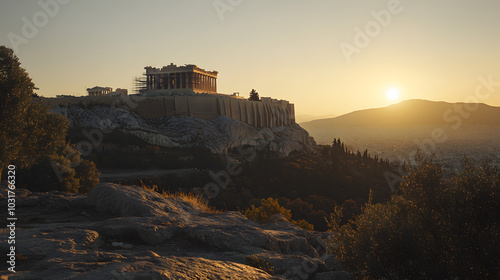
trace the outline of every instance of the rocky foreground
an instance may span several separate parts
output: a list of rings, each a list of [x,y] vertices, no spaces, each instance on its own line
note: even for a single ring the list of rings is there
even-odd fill
[[[351,279],[350,275],[342,270],[331,255],[326,254],[324,239],[333,238],[328,234],[304,230],[277,216],[272,217],[272,222],[261,224],[247,219],[238,212],[217,213],[181,198],[165,197],[157,193],[134,187],[103,183],[95,187],[88,196],[58,192],[42,193],[31,193],[26,190],[17,189],[15,241],[16,253],[15,273],[6,270],[8,266],[4,261],[0,279],[61,279],[150,280],[157,279],[312,279],[316,280],[339,279]],[[267,272],[249,265],[250,256],[255,256],[272,264],[273,268]],[[9,251],[8,237],[10,230],[2,229],[0,249],[3,254]],[[2,208],[7,210],[7,201],[4,196],[1,200]],[[1,219],[6,220],[4,213]]]

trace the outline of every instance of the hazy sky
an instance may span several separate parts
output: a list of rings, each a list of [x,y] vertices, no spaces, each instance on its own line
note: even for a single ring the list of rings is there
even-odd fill
[[[0,45],[15,47],[22,64],[27,70],[44,97],[62,94],[86,95],[86,88],[97,85],[132,89],[134,78],[142,75],[145,66],[159,67],[173,63],[178,65],[195,64],[207,70],[219,70],[218,91],[222,93],[238,92],[246,97],[253,87],[263,96],[289,100],[295,104],[297,114],[341,114],[360,109],[385,106],[400,100],[416,98],[457,102],[473,96],[481,76],[500,83],[500,0],[442,0],[438,1],[410,0],[325,0],[309,1],[287,0],[145,0],[138,1],[118,0],[44,0],[36,1],[0,0]],[[480,101],[500,107],[500,85],[491,96]],[[400,99],[392,101],[386,98],[386,91],[393,86],[400,90]]]

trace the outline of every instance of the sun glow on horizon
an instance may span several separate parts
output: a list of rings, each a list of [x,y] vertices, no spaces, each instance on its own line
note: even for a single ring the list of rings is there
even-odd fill
[[[398,88],[394,87],[393,87],[389,89],[388,89],[386,93],[386,97],[391,101],[395,101],[399,99],[400,95],[400,92]]]

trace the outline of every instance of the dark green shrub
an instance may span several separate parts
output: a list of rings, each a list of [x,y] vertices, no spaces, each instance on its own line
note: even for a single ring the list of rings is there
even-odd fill
[[[314,230],[313,225],[308,222],[304,220],[296,221],[292,220],[292,215],[291,210],[287,209],[283,207],[279,204],[277,199],[269,198],[260,200],[260,204],[257,208],[255,205],[251,205],[251,207],[245,211],[244,215],[248,218],[262,223],[267,222],[270,217],[275,214],[281,214],[289,221],[293,224],[305,229]]]
[[[313,231],[314,230],[314,226],[310,223],[305,220],[301,219],[303,220],[297,220],[299,221],[294,220],[290,221],[293,222],[291,223],[302,228],[305,229]]]
[[[292,217],[291,211],[279,205],[278,200],[270,197],[269,198],[260,200],[260,206],[256,207],[252,204],[251,207],[245,211],[244,215],[249,219],[255,220],[255,221],[263,223],[268,221],[269,217],[275,214],[282,214],[290,222]]]
[[[80,164],[77,166],[75,168],[76,175],[79,181],[79,185],[78,192],[84,194],[88,194],[99,182],[99,177],[100,173],[93,162],[88,160],[82,160]]]
[[[334,242],[332,249],[346,269],[364,279],[496,279],[500,273],[500,211],[500,171],[487,163],[478,168],[472,160],[465,159],[463,172],[446,178],[441,167],[429,159],[421,159],[418,166],[410,171],[398,193],[387,204],[367,204],[363,209],[363,214],[357,216],[353,222],[339,228],[340,235]]]
[[[26,169],[21,170],[18,184],[25,187],[34,192],[46,192],[55,190],[69,192],[77,192],[85,194],[89,192],[93,187],[99,183],[99,173],[93,162],[81,159],[81,153],[67,145],[65,148],[62,148],[55,154],[39,159],[38,163]]]

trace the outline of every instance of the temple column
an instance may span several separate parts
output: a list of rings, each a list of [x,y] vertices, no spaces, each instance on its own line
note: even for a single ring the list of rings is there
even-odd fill
[[[201,88],[200,86],[201,91],[204,91],[204,85],[205,87],[204,81],[205,83],[204,79],[204,75],[202,74],[200,74],[201,82],[200,80]]]
[[[203,91],[206,92],[206,87],[207,79],[206,75],[203,74]]]
[[[196,90],[198,90],[198,73],[193,73],[194,80],[193,83],[193,88]]]
[[[199,74],[199,76],[200,82],[199,80],[200,84],[199,82],[200,87],[199,90],[202,91],[203,91],[203,76],[200,72]]]
[[[204,80],[206,79],[203,79],[203,74],[200,74],[200,91],[204,91],[205,90],[204,85],[205,87],[205,82]]]
[[[193,88],[194,90],[198,90],[198,73],[195,73],[194,71],[193,76]]]
[[[201,91],[202,87],[201,78],[201,74],[199,73],[197,73],[197,83],[198,91]]]
[[[154,75],[153,77],[154,81],[154,85],[153,88],[155,90],[159,88],[159,79],[157,75]]]
[[[192,79],[193,74],[194,73],[190,72],[188,74],[187,72],[188,80],[188,88],[193,89],[194,91],[193,84],[193,79]]]

